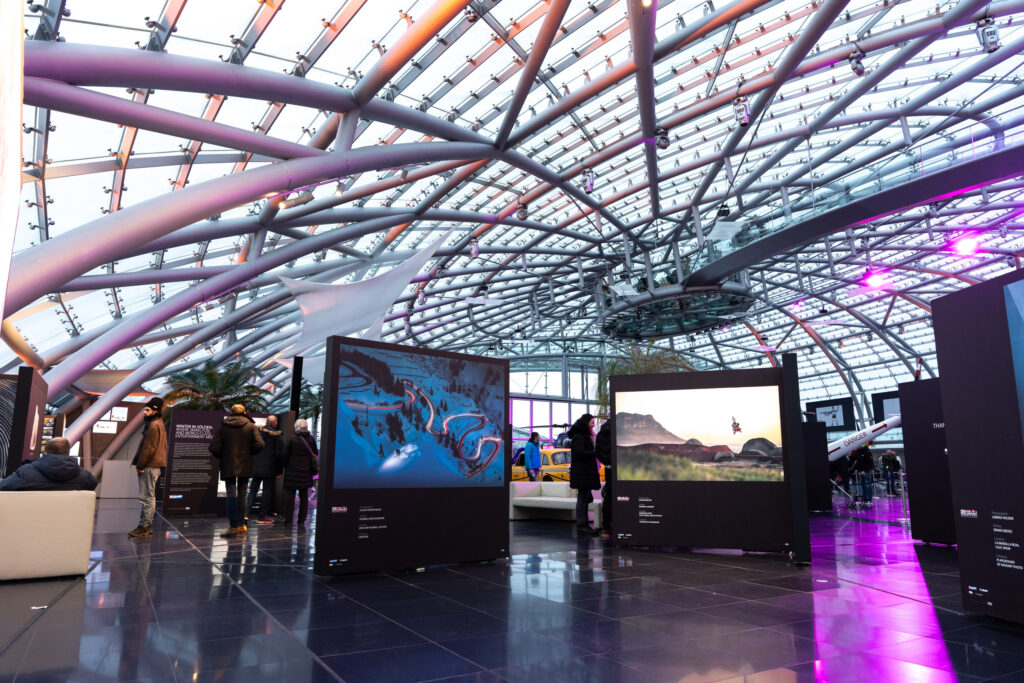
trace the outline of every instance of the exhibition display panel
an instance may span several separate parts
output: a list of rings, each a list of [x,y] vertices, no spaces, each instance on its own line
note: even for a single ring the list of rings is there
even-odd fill
[[[907,488],[913,537],[926,542],[952,545],[956,543],[956,536],[949,463],[942,403],[940,378],[901,383],[898,392],[900,397],[906,477],[914,483]]]
[[[826,431],[833,432],[855,431],[857,427],[855,417],[853,401],[850,397],[810,402],[806,403],[806,412],[817,421],[825,424]]]
[[[320,575],[422,567],[435,564],[497,559],[508,556],[509,541],[507,516],[510,460],[508,361],[332,336],[328,341],[324,418],[317,514],[315,569]]]
[[[800,560],[809,559],[806,479],[794,357],[782,368],[752,370],[623,376],[610,377],[613,449],[615,538],[628,545],[742,548],[747,550],[790,551]]]
[[[933,305],[934,324],[941,393],[960,566],[961,588],[965,609],[1024,623],[1024,495],[1020,492],[1024,474],[1024,431],[1021,417],[1024,410],[1024,273],[1017,271],[937,299]]]

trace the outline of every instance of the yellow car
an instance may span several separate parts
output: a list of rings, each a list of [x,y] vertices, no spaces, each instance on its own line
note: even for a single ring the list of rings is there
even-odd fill
[[[540,481],[569,482],[570,457],[571,449],[563,448],[541,448],[541,468]],[[529,477],[520,456],[518,460],[513,460],[512,475],[512,481],[528,481]],[[600,480],[604,482],[604,467],[600,466]]]

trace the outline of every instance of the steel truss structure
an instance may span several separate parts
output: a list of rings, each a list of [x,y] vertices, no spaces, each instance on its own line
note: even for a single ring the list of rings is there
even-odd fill
[[[297,338],[302,315],[276,276],[324,282],[355,282],[382,272],[450,228],[453,236],[389,311],[383,340],[511,358],[515,369],[594,367],[621,345],[640,341],[672,348],[702,369],[776,364],[779,351],[798,352],[805,400],[849,393],[866,420],[870,393],[935,370],[929,300],[1020,266],[1024,205],[1024,0],[929,2],[913,0],[736,0],[728,4],[633,0],[444,0],[405,2],[259,0],[246,15],[235,5],[168,0],[141,2],[134,24],[111,6],[48,0],[28,6],[25,50],[23,199],[3,323],[7,370],[23,362],[43,369],[55,404],[84,395],[75,383],[95,367],[131,371],[76,422],[79,432],[140,385],[157,391],[166,373],[242,354],[261,371],[259,381],[280,392],[290,372],[273,361]]]

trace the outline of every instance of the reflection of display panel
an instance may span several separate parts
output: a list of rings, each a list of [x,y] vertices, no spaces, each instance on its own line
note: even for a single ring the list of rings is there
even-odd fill
[[[810,558],[807,506],[795,357],[786,354],[783,368],[611,377],[613,509],[615,539],[628,545],[739,548],[754,550],[790,551],[803,562]]]
[[[507,404],[500,370],[494,363],[425,355],[390,349],[345,347],[340,349],[335,364],[337,371],[337,433],[335,439],[334,486],[348,488],[394,488],[504,485],[503,432]]]
[[[852,397],[812,402],[806,403],[806,410],[814,416],[816,421],[824,423],[827,431],[852,431],[856,429]]]
[[[727,388],[629,392],[618,392],[615,397],[617,476],[619,480],[685,481],[763,481],[778,482],[784,480],[780,394],[778,385]]]
[[[320,574],[339,574],[508,557],[508,508],[511,432],[508,413],[508,362],[347,338],[330,338],[328,342],[323,434],[317,515],[315,571]]]

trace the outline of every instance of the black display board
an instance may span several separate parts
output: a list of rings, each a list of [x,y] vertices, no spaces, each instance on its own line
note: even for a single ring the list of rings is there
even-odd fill
[[[225,412],[173,409],[168,430],[168,448],[167,465],[164,477],[164,493],[162,513],[166,515],[216,514],[220,512],[217,499],[219,472],[219,462],[209,453],[209,445],[225,416]]]
[[[1024,435],[1022,431],[1020,389],[1024,384],[1024,316],[1020,315],[1024,272],[1018,271],[934,300],[933,317],[950,472],[964,608],[1008,620],[1024,622]]]
[[[878,424],[893,416],[901,413],[899,390],[895,391],[873,393],[871,399],[872,403],[873,424]]]
[[[936,378],[900,384],[898,392],[900,399],[904,445],[904,465],[908,482],[908,494],[913,538],[927,542],[951,545],[956,543],[955,521],[942,405],[940,379]]]
[[[501,558],[509,556],[508,508],[511,436],[507,361],[332,336],[327,341],[327,363],[314,569],[322,575],[424,567],[430,565]]]
[[[43,426],[47,393],[47,385],[38,371],[26,366],[20,366],[17,375],[0,375],[0,479],[16,471],[23,460],[34,460],[40,455],[40,442]]]
[[[824,424],[827,432],[853,431],[857,429],[855,418],[853,401],[850,397],[810,402],[806,403],[806,411],[814,415],[816,421]]]
[[[798,562],[810,561],[806,482],[795,355],[786,353],[783,368],[610,377],[615,500],[613,513],[617,542],[627,545],[736,548],[765,551],[790,551]],[[781,446],[766,434],[781,435]],[[698,433],[715,442],[704,443]]]
[[[822,422],[803,422],[802,426],[803,432],[803,448],[807,482],[807,502],[809,511],[832,511],[832,486],[829,476],[830,470],[827,449],[828,444],[825,426]]]

